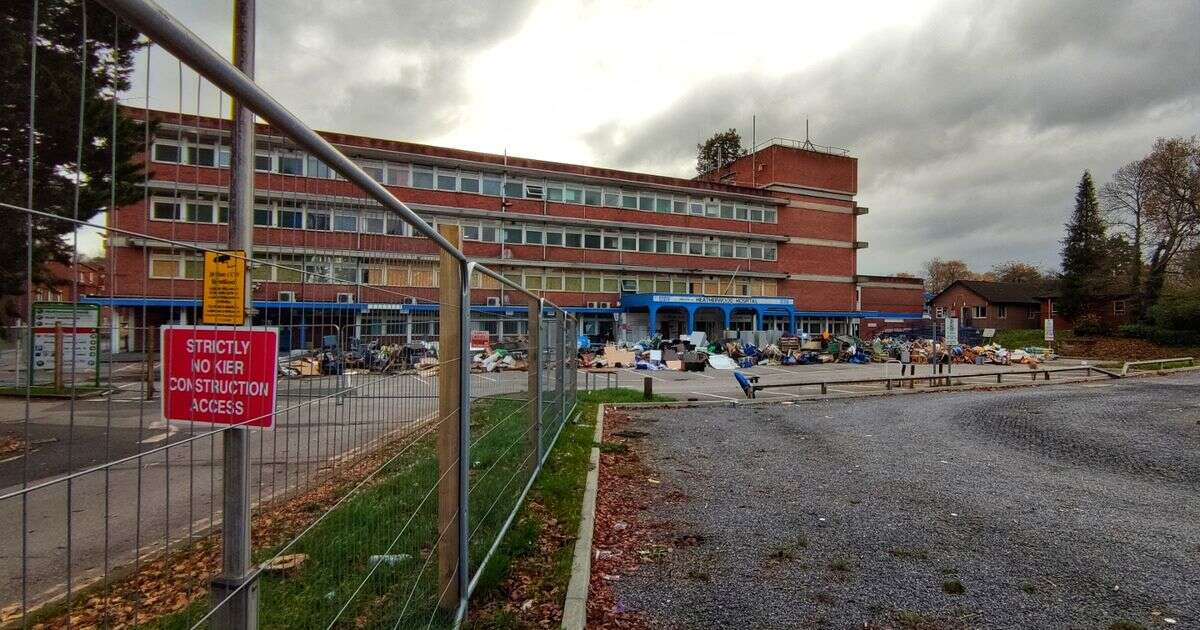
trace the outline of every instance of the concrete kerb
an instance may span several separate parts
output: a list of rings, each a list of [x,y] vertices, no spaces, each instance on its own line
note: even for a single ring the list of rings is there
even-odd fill
[[[597,410],[594,435],[594,444],[590,452],[589,467],[582,504],[582,512],[579,530],[573,556],[572,569],[563,610],[562,629],[581,630],[586,627],[587,615],[587,600],[590,578],[591,551],[595,520],[595,506],[597,494],[600,459],[600,445],[603,439],[603,421],[607,405],[599,404]]]

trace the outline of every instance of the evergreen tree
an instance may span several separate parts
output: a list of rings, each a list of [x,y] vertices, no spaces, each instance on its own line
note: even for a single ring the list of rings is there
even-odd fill
[[[116,30],[115,17],[98,3],[78,0],[46,0],[39,3],[35,109],[34,114],[33,209],[66,217],[76,217],[75,188],[78,171],[80,184],[77,219],[88,221],[111,205],[114,94],[127,89],[136,51],[143,45],[137,32],[126,23]],[[0,90],[4,102],[0,110],[0,201],[25,207],[30,164],[28,160],[32,2],[0,2],[0,45],[7,61],[0,66]],[[24,294],[29,277],[26,267],[27,213],[0,209],[0,320],[0,326],[24,314],[16,312],[16,298]],[[119,112],[116,127],[116,199],[118,206],[140,199],[141,166],[131,160],[142,148],[142,127]],[[32,244],[33,282],[40,285],[53,282],[43,270],[48,261],[70,263],[70,245],[63,237],[75,230],[73,223],[36,217]],[[81,66],[87,69],[82,92],[84,109],[80,116]],[[77,157],[82,122],[82,165]],[[82,47],[86,11],[86,56]]]
[[[1061,294],[1058,303],[1058,311],[1069,319],[1082,314],[1089,303],[1108,289],[1110,268],[1107,263],[1108,239],[1091,173],[1085,170],[1077,187],[1075,208],[1070,221],[1066,224],[1067,234],[1063,242],[1060,282]]]

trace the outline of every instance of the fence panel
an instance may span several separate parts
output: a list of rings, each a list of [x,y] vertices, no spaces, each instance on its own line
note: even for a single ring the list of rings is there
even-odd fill
[[[439,266],[427,259],[400,264],[347,255],[368,238],[368,213],[386,210],[404,233],[449,254],[455,273],[487,274],[521,304],[536,297],[473,262],[331,146],[311,148],[313,133],[255,86],[228,79],[228,64],[178,42],[179,33],[158,29],[140,1],[113,2],[120,20],[92,2],[81,6],[79,18],[120,31],[142,30],[154,44],[140,49],[149,101],[152,65],[172,69],[181,97],[169,116],[131,115],[130,127],[118,125],[118,99],[111,99],[111,135],[84,141],[82,118],[78,149],[101,147],[115,164],[117,145],[132,142],[138,155],[156,157],[135,194],[119,190],[109,179],[74,177],[75,189],[109,185],[102,220],[76,208],[44,207],[36,196],[0,200],[4,212],[20,213],[33,235],[54,228],[70,239],[69,300],[53,307],[68,315],[49,329],[35,319],[39,268],[30,256],[24,266],[28,289],[20,323],[0,330],[0,391],[15,403],[4,406],[0,439],[0,528],[15,535],[0,557],[0,625],[197,627],[223,624],[240,594],[255,592],[258,623],[264,627],[449,626],[461,617],[556,438],[575,403],[574,319],[547,302],[542,326],[532,335],[528,308],[475,307],[437,296]],[[277,157],[305,145],[343,179],[299,184],[281,167],[258,175],[254,218],[238,215],[224,171],[229,127],[201,128],[200,117],[208,107],[223,126],[234,95],[272,125],[258,147]],[[240,346],[204,346],[202,272],[204,255],[224,252],[238,218],[256,223],[247,274],[254,285],[249,324],[225,328],[235,345],[270,332],[279,346],[239,357]],[[248,443],[251,552],[257,575],[244,582],[222,582],[225,437],[235,431]],[[164,419],[164,393],[223,387],[205,375],[214,361],[227,376],[266,371],[260,382],[275,395],[263,414],[231,424],[211,423],[221,412],[196,406],[183,421]],[[89,293],[79,242],[84,236],[105,242],[109,256],[95,264],[109,279],[101,291]],[[489,331],[487,346],[442,353],[447,312],[461,329]],[[442,491],[462,481],[468,491],[455,499],[466,524],[465,540],[443,519]],[[466,551],[465,593],[451,588],[440,568],[449,548]],[[466,409],[445,404],[439,378],[466,367]],[[31,113],[29,165],[36,160],[37,110],[65,104],[41,100],[33,89],[26,96]],[[467,413],[467,439],[448,453],[439,451],[439,439],[461,419]],[[149,135],[152,119],[159,135],[174,134],[175,163],[168,164]],[[210,165],[195,164],[200,137],[217,137]],[[297,238],[281,245],[263,235],[287,223]],[[168,326],[181,333],[182,355],[163,343]],[[37,86],[36,46],[29,46],[26,64]],[[37,4],[31,7],[31,41],[37,39]],[[259,205],[269,208],[270,223],[259,225]],[[30,191],[42,186],[30,168]],[[249,428],[270,417],[272,428]]]

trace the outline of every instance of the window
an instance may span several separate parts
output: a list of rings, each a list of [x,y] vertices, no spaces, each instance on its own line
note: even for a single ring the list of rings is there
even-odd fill
[[[527,183],[525,187],[525,198],[541,200],[544,196],[544,187],[542,186],[531,183]]]
[[[418,188],[431,189],[434,187],[434,175],[432,170],[428,169],[422,169],[414,167],[412,170],[412,187]]]
[[[655,242],[655,252],[658,253],[665,254],[670,252],[670,247],[671,243],[670,240],[663,238],[658,238]]]
[[[272,169],[272,157],[268,154],[255,154],[255,170],[262,172],[270,172]]]
[[[334,216],[333,225],[333,229],[337,231],[352,232],[358,232],[358,218],[356,215],[342,214],[338,214]]]
[[[1126,313],[1126,301],[1122,300],[1116,300],[1113,302],[1114,314],[1120,315]]]
[[[710,202],[705,204],[705,210],[704,215],[707,217],[718,217],[720,212],[718,204]]]
[[[638,240],[638,252],[654,252],[654,239],[649,237],[641,236]]]
[[[190,222],[207,223],[213,223],[213,208],[211,204],[203,202],[187,202],[186,209],[185,220]]]
[[[773,224],[777,222],[777,211],[773,209],[765,209],[764,212],[764,222]]]
[[[278,156],[278,169],[281,174],[301,176],[304,174],[304,160],[302,156],[284,155]]]
[[[635,251],[637,247],[637,240],[636,235],[628,234],[626,235],[622,235],[621,240],[621,249],[627,251]]]
[[[398,217],[388,216],[386,219],[386,232],[388,235],[399,236],[403,236],[407,235],[407,224]]]
[[[579,204],[583,203],[583,189],[568,187],[563,190],[563,199],[564,203]]]
[[[672,212],[676,214],[686,214],[687,210],[687,206],[686,201],[682,200],[673,200]]]
[[[553,246],[561,246],[563,243],[563,236],[562,232],[556,231],[549,231],[545,233],[545,239],[546,245]]]
[[[502,194],[502,181],[500,177],[485,175],[482,181],[482,193],[486,195],[499,196]]]
[[[601,235],[598,233],[588,233],[584,235],[584,247],[588,249],[601,249]]]
[[[459,177],[459,187],[462,192],[477,193],[480,191],[480,181],[478,173],[462,173]]]
[[[974,307],[974,312],[973,317],[978,318],[987,318],[987,311],[986,306],[979,305]]]
[[[676,239],[671,241],[671,254],[685,254],[686,252],[687,244],[685,240]]]
[[[739,259],[743,259],[748,258],[749,254],[749,246],[742,244],[736,244],[734,248],[734,257]]]
[[[595,275],[586,275],[583,280],[583,289],[587,292],[602,292],[602,277]]]
[[[309,211],[306,216],[305,228],[309,230],[329,230],[331,225],[330,222],[330,215],[327,213],[322,213]]]
[[[732,243],[721,242],[719,250],[719,256],[727,258],[732,258],[734,255],[734,247]]]
[[[559,185],[554,185],[552,184],[546,188],[546,201],[559,202],[563,201],[563,188]]]
[[[478,241],[480,236],[480,229],[478,225],[472,225],[464,224],[462,227],[462,238],[465,240]]]
[[[303,227],[303,213],[299,210],[288,210],[280,209],[278,212],[278,226],[282,228],[290,228],[299,229]]]
[[[387,184],[395,186],[410,186],[409,173],[409,169],[407,165],[401,165],[389,164],[386,173]]]
[[[152,218],[162,220],[179,220],[180,216],[179,209],[179,204],[173,201],[160,201],[156,200],[153,204],[152,214]]]
[[[503,236],[503,242],[507,244],[522,244],[522,228],[517,227],[502,228]]]
[[[686,280],[677,278],[673,278],[671,282],[671,293],[684,294],[688,292],[688,284]]]
[[[703,255],[703,241],[694,239],[688,241],[688,254],[691,255],[698,256]]]
[[[1027,310],[1027,319],[1033,320],[1037,319],[1040,315],[1040,309],[1029,307]]]
[[[616,293],[620,291],[619,283],[619,279],[615,277],[604,277],[602,280],[602,288],[604,292]]]
[[[638,198],[635,193],[633,193],[622,191],[621,203],[621,207],[627,209],[638,209]]]
[[[520,180],[506,180],[503,185],[503,193],[506,198],[520,198],[524,196],[524,183]]]
[[[640,293],[650,293],[654,292],[654,282],[652,278],[646,277],[638,278],[637,285],[637,291]]]
[[[734,219],[734,206],[730,205],[722,204],[719,210],[720,217],[724,219]]]
[[[672,199],[659,197],[655,199],[655,211],[659,213],[670,213],[672,209]]]
[[[384,233],[385,227],[385,221],[384,217],[377,215],[370,215],[368,214],[362,218],[362,231],[367,233],[380,234]]]
[[[210,147],[203,147],[191,146],[187,148],[188,164],[203,166],[215,166],[215,162],[216,154],[214,149]]]
[[[543,240],[543,234],[540,230],[532,229],[526,229],[525,236],[525,240],[526,244],[541,245]]]
[[[1005,319],[1007,316],[1007,306],[1003,305],[998,305],[997,310],[996,317],[1000,319]]]
[[[533,291],[539,291],[543,289],[543,278],[539,275],[532,275],[533,272],[527,272],[524,278],[524,285],[526,289]]]
[[[603,238],[603,248],[607,250],[615,250],[619,249],[619,236],[612,233],[606,233]]]
[[[578,248],[582,247],[582,233],[569,231],[565,233],[565,243],[567,247]]]
[[[570,292],[582,292],[582,282],[580,276],[571,274],[564,277],[564,290]]]
[[[312,156],[307,156],[307,172],[309,177],[329,179],[334,178],[334,173],[329,167],[318,159]]]
[[[736,206],[735,209],[735,219],[744,221],[749,219],[749,209],[744,206]]]
[[[439,169],[437,176],[437,189],[445,191],[453,191],[457,190],[457,177],[456,173],[443,171]]]
[[[654,211],[654,198],[644,193],[638,197],[638,209],[642,211]]]
[[[763,210],[760,208],[751,208],[750,213],[750,220],[753,222],[762,222],[763,218]]]
[[[773,245],[769,245],[764,248],[764,259],[770,261],[776,260],[777,252],[777,247]]]
[[[618,207],[621,205],[620,201],[621,199],[619,191],[611,191],[605,190],[603,197],[603,205],[609,207]]]
[[[370,178],[379,183],[385,183],[386,180],[384,167],[375,165],[359,164],[360,167]]]
[[[180,162],[181,151],[179,146],[164,144],[155,144],[154,149],[154,160],[159,162],[176,163]]]
[[[601,191],[598,189],[584,189],[584,204],[591,206],[601,206]]]
[[[761,246],[751,245],[749,249],[750,249],[750,259],[763,259],[764,255],[764,248]]]
[[[254,225],[259,226],[266,226],[268,227],[273,225],[273,213],[271,209],[265,208],[254,208]]]

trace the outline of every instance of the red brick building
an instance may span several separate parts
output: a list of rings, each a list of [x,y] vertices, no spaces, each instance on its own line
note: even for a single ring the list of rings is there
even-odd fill
[[[578,315],[586,333],[637,337],[692,327],[713,333],[724,328],[853,332],[865,318],[920,318],[922,301],[919,280],[857,275],[857,251],[867,245],[858,236],[857,161],[852,157],[773,142],[702,181],[445,148],[336,133],[321,134],[430,223],[459,223],[466,253]],[[254,297],[263,324],[298,325],[300,346],[312,341],[311,325],[351,327],[360,335],[411,338],[434,334],[437,249],[348,183],[265,126],[258,127],[254,256],[276,264],[253,267]],[[218,249],[226,242],[229,121],[151,112],[158,123],[150,152],[147,201],[121,208],[109,217],[110,227]],[[194,317],[201,290],[199,256],[152,240],[112,232],[108,245],[115,262],[114,301],[121,315],[152,325]],[[488,278],[474,280],[480,327],[502,333],[520,333],[520,321],[488,322],[488,314],[515,311],[524,305]],[[646,306],[627,306],[640,294],[660,295]],[[674,300],[669,296],[707,296],[713,299]]]
[[[1037,328],[1041,327],[1039,288],[1025,283],[1015,283],[959,280],[951,284],[935,296],[930,302],[932,316],[937,319],[945,317],[958,317],[961,325],[979,328],[1008,329]]]
[[[1137,318],[1132,293],[1119,293],[1098,296],[1085,307],[1085,314],[1093,316],[1097,319],[1101,327],[1106,330],[1115,331],[1122,325],[1134,322]],[[1039,294],[1040,306],[1040,316],[1043,320],[1053,317],[1056,330],[1074,330],[1074,322],[1064,317],[1058,312],[1056,303],[1060,295],[1058,291],[1051,291]]]

